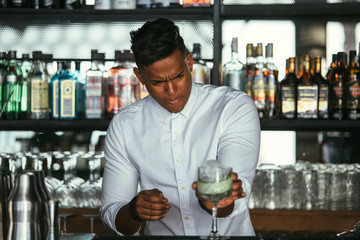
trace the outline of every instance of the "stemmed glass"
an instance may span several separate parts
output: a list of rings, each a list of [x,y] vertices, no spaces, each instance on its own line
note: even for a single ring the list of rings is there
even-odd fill
[[[232,189],[232,168],[228,167],[222,167],[218,161],[214,160],[208,160],[204,166],[198,168],[198,174],[197,193],[203,198],[210,201],[212,204],[212,225],[210,235],[205,237],[201,237],[201,239],[228,239],[228,237],[222,236],[219,235],[217,227],[217,206],[219,201],[231,195]]]

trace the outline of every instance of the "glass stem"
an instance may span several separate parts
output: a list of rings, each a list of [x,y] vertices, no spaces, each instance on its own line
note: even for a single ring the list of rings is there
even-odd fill
[[[212,208],[212,226],[211,235],[217,235],[218,232],[217,227],[217,207],[215,204]]]

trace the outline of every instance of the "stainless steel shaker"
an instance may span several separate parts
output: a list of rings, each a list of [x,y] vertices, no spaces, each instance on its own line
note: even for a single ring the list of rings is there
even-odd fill
[[[59,203],[59,201],[57,200],[49,200],[47,206],[48,206],[49,220],[50,225],[49,228],[49,232],[48,239],[46,240],[59,240],[60,238],[58,222]]]
[[[0,158],[0,239],[6,239],[7,234],[9,226],[8,225],[8,204],[7,200],[13,186],[13,181],[9,166],[10,156],[1,153]]]
[[[36,175],[34,172],[24,172],[15,176],[15,180],[14,187],[10,194],[9,199],[8,205],[9,223],[9,229],[6,240],[41,240],[40,221],[39,222],[42,205],[42,202],[36,184],[37,184]]]

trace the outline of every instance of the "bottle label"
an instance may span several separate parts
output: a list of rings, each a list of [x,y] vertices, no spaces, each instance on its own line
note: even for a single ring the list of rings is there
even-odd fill
[[[120,108],[123,108],[135,102],[136,101],[135,94],[136,86],[134,85],[134,81],[132,78],[124,77],[122,78],[120,78]]]
[[[345,84],[344,92],[345,98],[345,107],[347,110],[350,119],[359,119],[360,117],[360,79],[354,78],[352,80]]]
[[[300,118],[317,118],[317,114],[318,94],[318,89],[317,85],[315,86],[298,86],[298,90],[297,109],[297,117]]]
[[[86,88],[86,116],[89,118],[101,118],[102,110],[103,106],[102,91],[102,77],[98,76],[99,77],[93,76],[95,77],[90,77],[87,79]]]
[[[61,108],[60,114],[60,118],[75,118],[76,116],[76,105],[77,101],[76,96],[76,84],[75,80],[67,79],[60,82],[60,91],[61,95],[60,96],[60,110]]]
[[[282,117],[289,118],[294,118],[295,116],[296,103],[295,98],[295,88],[293,87],[289,87],[283,86],[281,89],[281,113]]]
[[[196,66],[194,64],[192,74],[192,80],[195,82],[199,83],[206,84],[206,79],[207,75],[206,77],[206,72],[203,66],[200,65]]]
[[[15,75],[7,75],[6,78],[6,82],[9,83],[16,83],[17,79],[17,76]]]
[[[31,112],[36,113],[44,113],[48,112],[49,108],[48,88],[48,84],[46,81],[33,79],[32,81],[31,79]]]
[[[224,84],[225,85],[237,90],[246,90],[243,88],[245,88],[241,82],[241,72],[239,71],[225,71]]]
[[[58,100],[59,94],[59,82],[58,80],[54,80],[52,86],[53,87],[52,90],[52,117],[54,118],[58,118],[59,116],[59,104]]]
[[[343,89],[343,82],[342,80],[340,81],[336,81],[333,83],[332,90],[332,109],[335,110],[342,109],[342,105]]]

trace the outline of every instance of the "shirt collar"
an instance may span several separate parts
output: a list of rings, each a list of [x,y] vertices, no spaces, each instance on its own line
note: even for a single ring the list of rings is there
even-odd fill
[[[189,118],[192,110],[195,104],[198,92],[198,87],[193,81],[192,83],[191,92],[188,100],[185,106],[181,112],[177,113],[171,113],[164,108],[160,105],[150,96],[149,96],[151,99],[153,103],[153,105],[155,109],[159,114],[163,120],[167,120],[170,119],[172,114],[180,114],[187,118]]]

